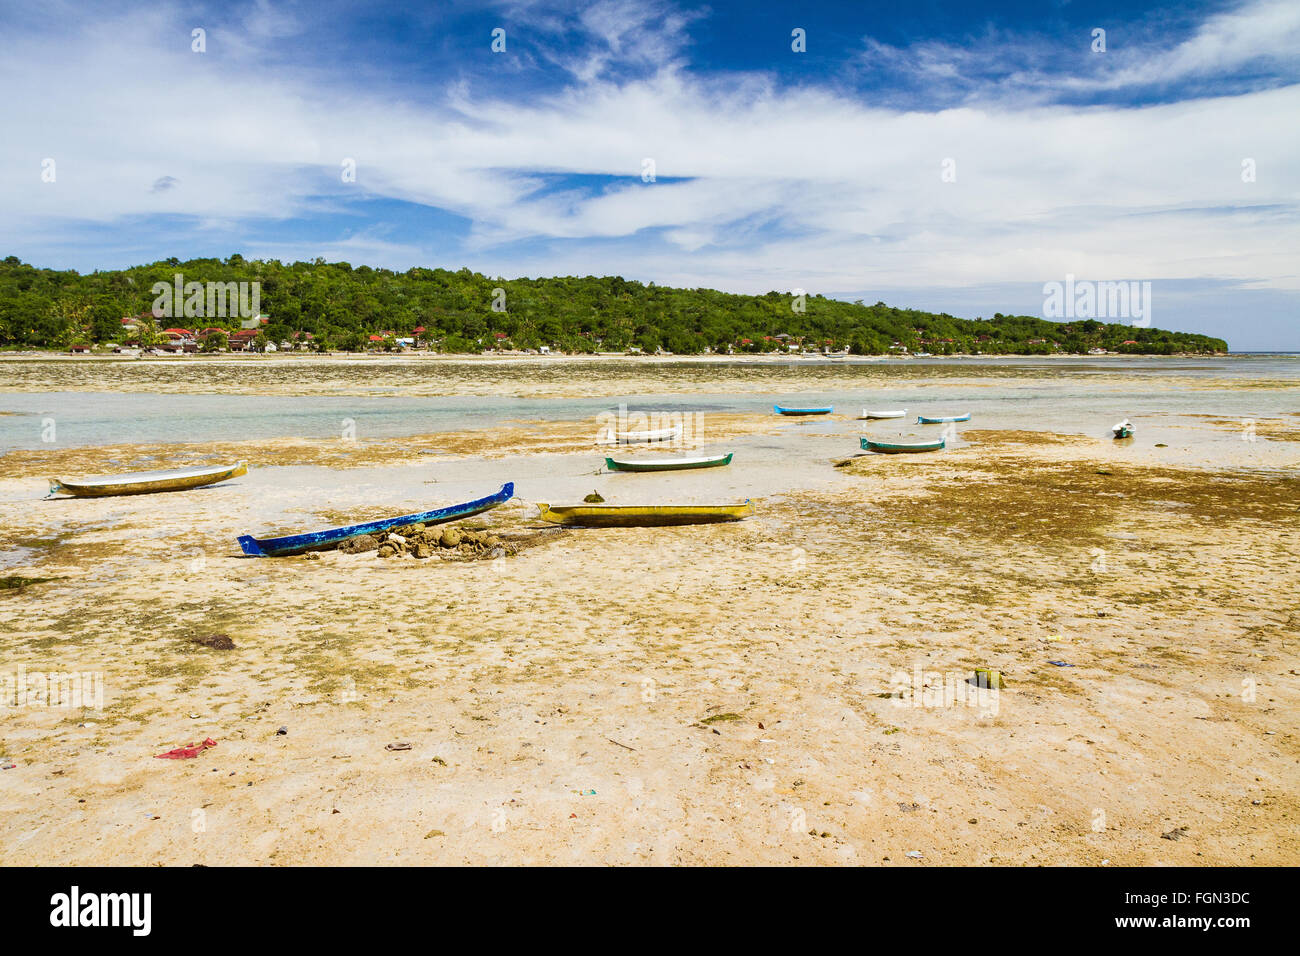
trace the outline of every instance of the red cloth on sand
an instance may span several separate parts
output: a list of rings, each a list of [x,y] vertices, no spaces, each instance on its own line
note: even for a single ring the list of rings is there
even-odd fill
[[[201,751],[216,746],[217,742],[211,738],[207,738],[202,744],[187,747],[177,748],[162,754],[156,755],[156,758],[175,759],[192,758],[196,757]]]

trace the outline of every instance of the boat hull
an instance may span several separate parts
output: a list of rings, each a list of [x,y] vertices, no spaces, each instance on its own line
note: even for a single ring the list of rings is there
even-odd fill
[[[743,504],[731,505],[615,506],[586,505],[576,506],[553,507],[545,503],[538,503],[541,519],[556,524],[591,527],[632,527],[681,525],[735,521],[751,516],[754,512],[753,502],[746,500]]]
[[[946,440],[906,443],[896,443],[875,441],[867,438],[861,438],[861,449],[879,453],[893,454],[904,453],[916,453],[940,450],[946,447]]]
[[[422,523],[426,525],[450,522],[485,512],[509,500],[513,495],[514,485],[509,481],[496,493],[479,499],[438,509],[317,532],[263,539],[244,534],[237,539],[245,555],[256,557],[275,557],[333,548],[342,542],[362,535],[382,532],[408,524]]]
[[[596,445],[649,443],[658,442],[674,442],[680,440],[682,436],[682,430],[679,425],[674,427],[634,432],[615,433],[611,431],[604,432],[597,438]]]
[[[906,410],[875,411],[864,409],[860,418],[864,420],[878,420],[903,418],[906,414]]]
[[[774,410],[777,414],[791,416],[825,415],[833,412],[833,406],[823,407],[791,408],[774,405]]]
[[[605,458],[606,466],[609,471],[645,472],[687,470],[730,465],[732,458],[732,453],[721,456],[680,459],[642,460]]]
[[[919,416],[917,420],[917,424],[934,424],[964,422],[970,421],[972,415],[968,414],[958,416],[934,417]]]
[[[50,495],[62,493],[77,497],[98,497],[146,494],[186,490],[214,484],[247,474],[246,462],[240,462],[235,465],[130,474],[72,482],[50,479]]]

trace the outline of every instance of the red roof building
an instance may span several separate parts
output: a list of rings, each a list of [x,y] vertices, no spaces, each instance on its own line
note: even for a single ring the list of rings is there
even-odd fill
[[[246,351],[251,349],[254,341],[259,333],[258,329],[244,329],[231,333],[228,338],[229,344],[232,351]]]

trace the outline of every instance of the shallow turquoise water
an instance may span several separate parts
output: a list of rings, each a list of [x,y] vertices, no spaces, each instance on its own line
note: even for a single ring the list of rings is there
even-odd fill
[[[1180,416],[1210,415],[1240,421],[1300,415],[1300,355],[1269,355],[1186,359],[1161,358],[1055,359],[936,359],[886,363],[795,361],[721,366],[684,362],[644,365],[623,360],[510,367],[499,363],[457,367],[447,385],[480,394],[393,395],[411,389],[437,387],[439,368],[427,362],[337,365],[307,364],[285,374],[304,394],[180,394],[142,390],[139,366],[97,367],[86,391],[70,380],[69,362],[14,363],[0,371],[0,441],[0,451],[127,443],[337,437],[350,425],[358,439],[387,438],[494,425],[517,419],[573,420],[613,411],[624,402],[630,411],[703,412],[735,412],[771,413],[772,404],[835,405],[837,414],[857,415],[864,407],[907,407],[909,415],[972,412],[970,427],[1036,429],[1099,435],[1120,417],[1132,418],[1145,435]],[[520,397],[521,392],[535,393],[541,380],[557,389],[585,377],[617,389],[622,378],[639,387],[659,378],[666,392],[640,391],[580,398]],[[196,388],[207,388],[212,366],[192,372],[154,365],[149,376],[194,375]],[[275,366],[263,365],[246,373],[254,378],[275,374]],[[901,424],[878,424],[872,433],[899,434]],[[123,390],[104,390],[104,378],[118,375]],[[349,394],[319,394],[334,384]],[[812,422],[810,429],[832,428],[831,423]],[[718,378],[726,378],[729,389],[717,391]],[[38,391],[43,373],[48,379],[48,391]]]

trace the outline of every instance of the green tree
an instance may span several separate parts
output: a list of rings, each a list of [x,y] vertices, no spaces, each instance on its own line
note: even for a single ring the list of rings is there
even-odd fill
[[[229,350],[229,339],[226,333],[220,330],[214,330],[202,338],[200,344],[201,351],[206,352],[223,352]]]

